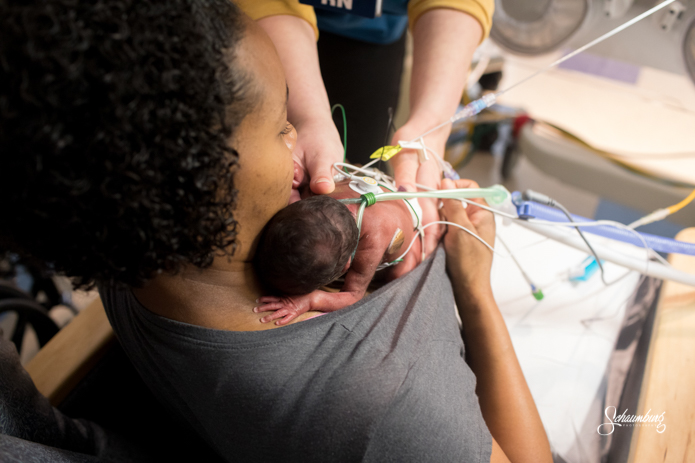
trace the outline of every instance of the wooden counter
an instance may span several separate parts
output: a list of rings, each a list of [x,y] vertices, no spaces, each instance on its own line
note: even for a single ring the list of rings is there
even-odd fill
[[[96,364],[116,339],[108,320],[100,299],[96,299],[53,337],[37,354],[26,367],[38,390],[53,403],[56,407]]]
[[[630,414],[664,414],[665,431],[659,434],[654,425],[634,427],[628,462],[635,463],[682,462],[695,462],[695,288],[669,281],[663,286],[654,324],[637,411],[629,410]],[[668,259],[675,268],[695,274],[695,256],[673,255]],[[677,239],[695,243],[695,228],[687,228],[677,235]]]

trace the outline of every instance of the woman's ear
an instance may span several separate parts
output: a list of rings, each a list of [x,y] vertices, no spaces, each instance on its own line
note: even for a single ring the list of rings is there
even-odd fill
[[[295,160],[294,163],[294,169],[292,187],[294,189],[299,189],[304,184],[309,182],[305,182],[305,176],[306,178],[305,172],[301,165]]]

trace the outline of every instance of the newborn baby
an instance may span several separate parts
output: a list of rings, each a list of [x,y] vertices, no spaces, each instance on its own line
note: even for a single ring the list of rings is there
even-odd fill
[[[391,263],[402,255],[416,235],[419,219],[404,200],[381,201],[365,209],[359,236],[355,218],[360,204],[346,205],[336,200],[346,198],[357,198],[361,195],[349,187],[349,180],[337,184],[333,194],[314,196],[296,202],[278,212],[267,225],[256,253],[256,266],[259,275],[268,288],[281,295],[259,298],[260,305],[254,312],[276,311],[260,320],[265,323],[277,319],[276,325],[283,325],[309,310],[328,312],[348,306],[360,300],[380,265]],[[401,262],[384,270],[387,282],[395,279],[417,266],[420,262],[421,246],[419,238]],[[345,282],[340,292],[330,293],[318,289],[346,273]],[[416,200],[410,200],[418,210]]]

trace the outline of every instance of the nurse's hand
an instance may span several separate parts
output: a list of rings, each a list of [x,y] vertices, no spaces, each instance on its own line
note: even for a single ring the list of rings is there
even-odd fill
[[[438,190],[442,174],[440,168],[432,154],[429,154],[429,160],[420,164],[416,150],[404,150],[390,160],[394,170],[394,176],[398,187],[402,187],[409,191],[417,191],[415,184],[420,184]],[[438,225],[428,227],[425,231],[425,250],[427,256],[435,250],[444,232],[444,226]],[[395,146],[402,140],[408,141],[426,131],[428,127],[415,127],[407,123],[393,135],[391,144]],[[438,199],[418,199],[423,211],[423,224],[439,220],[439,215],[437,207]],[[430,136],[426,137],[425,142],[427,147],[442,157],[448,133],[442,129],[443,136],[437,132]]]
[[[289,91],[287,110],[287,118],[297,130],[298,134],[297,144],[294,150],[294,158],[305,173],[304,180],[311,180],[310,187],[315,194],[327,194],[334,190],[332,164],[343,160],[343,150],[338,133],[331,116],[329,100],[322,80],[318,58],[315,32],[310,23],[300,17],[289,14],[276,14],[258,19],[258,24],[266,31],[277,50],[284,69]]]
[[[342,162],[344,157],[342,144],[338,132],[332,119],[323,117],[294,122],[298,136],[296,145],[293,152],[294,159],[305,172],[301,183],[309,182],[311,191],[317,194],[328,194],[334,191],[335,185],[333,179],[334,172],[332,167],[335,162]],[[295,183],[298,176],[295,175]]]

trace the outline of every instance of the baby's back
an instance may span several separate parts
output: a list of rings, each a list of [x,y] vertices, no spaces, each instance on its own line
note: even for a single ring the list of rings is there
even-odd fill
[[[364,212],[360,233],[360,243],[368,244],[375,241],[385,244],[382,262],[390,262],[400,257],[410,244],[417,233],[410,207],[402,200],[391,200],[378,202],[366,208]],[[420,243],[416,242],[411,249],[406,260],[398,266],[398,276],[412,269],[419,263]],[[336,184],[335,191],[329,195],[335,199],[359,198],[360,194],[350,188],[348,180]],[[356,216],[359,205],[347,205],[354,217]]]

